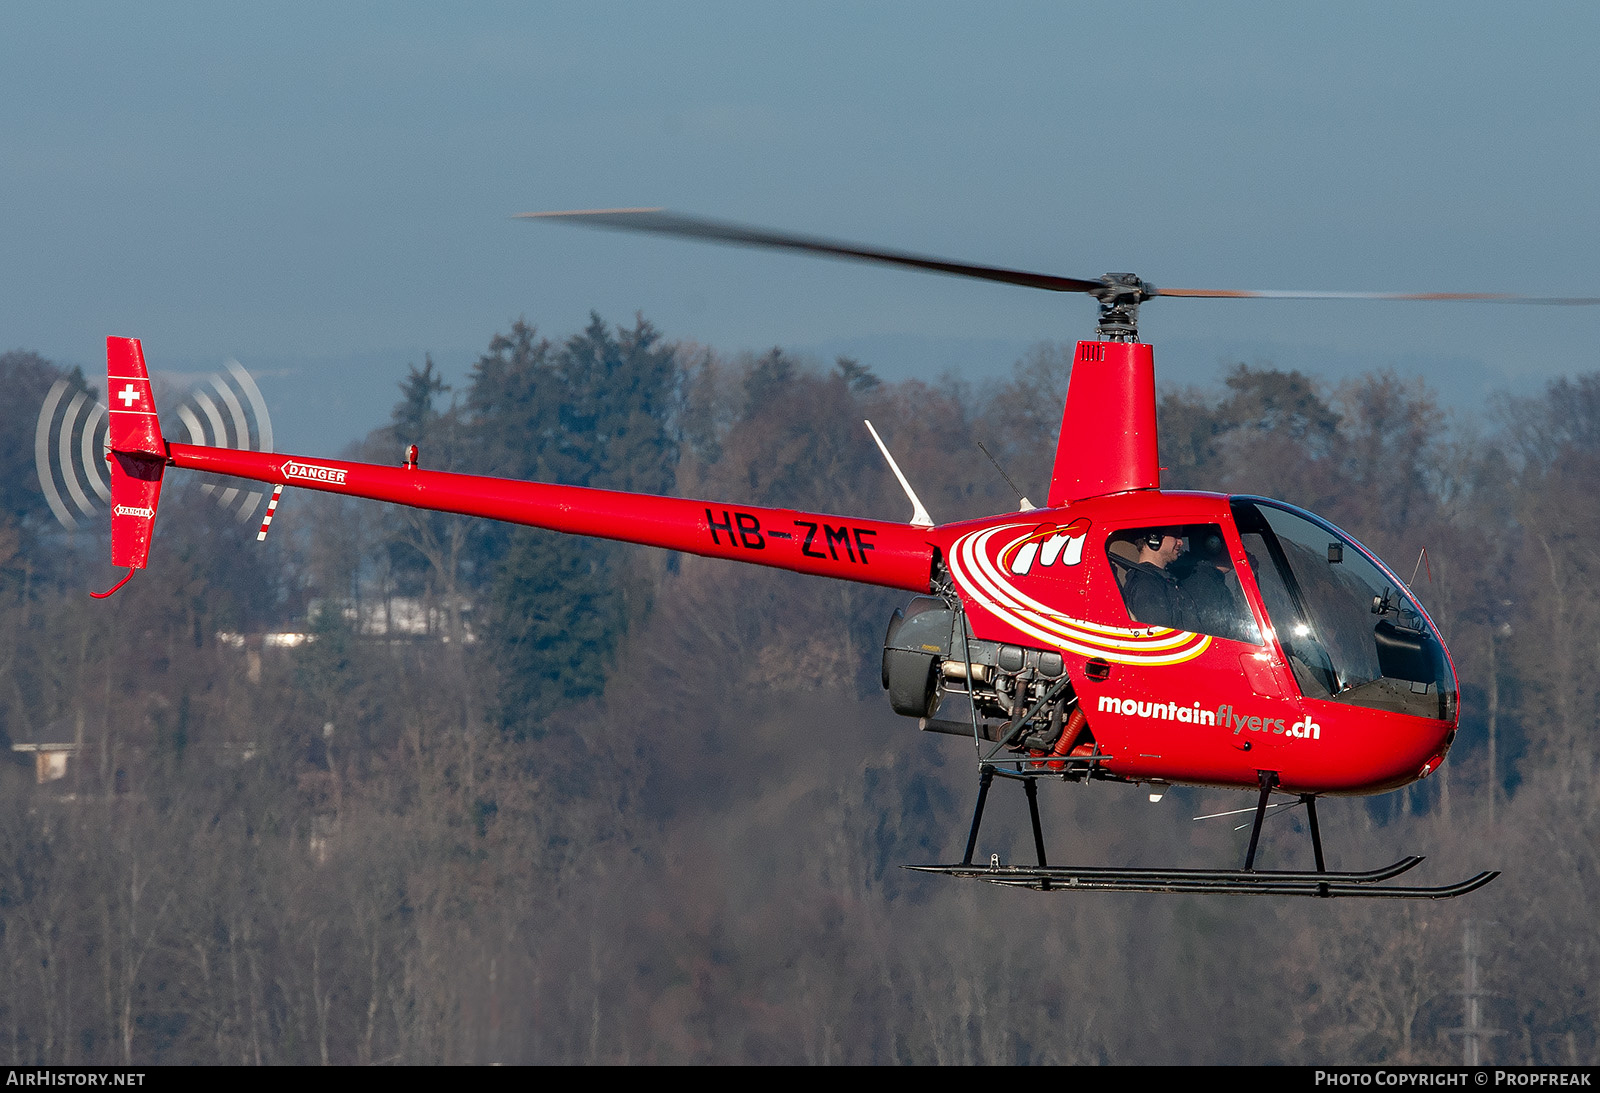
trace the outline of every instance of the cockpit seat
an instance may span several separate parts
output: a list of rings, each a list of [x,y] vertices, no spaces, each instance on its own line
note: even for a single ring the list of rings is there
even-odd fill
[[[1112,568],[1119,586],[1125,587],[1132,567],[1139,565],[1139,548],[1135,539],[1116,534],[1109,540],[1107,547],[1108,555],[1114,564]]]

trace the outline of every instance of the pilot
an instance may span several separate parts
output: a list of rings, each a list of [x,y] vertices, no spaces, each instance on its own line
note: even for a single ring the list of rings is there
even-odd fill
[[[1138,542],[1138,563],[1130,568],[1123,592],[1128,611],[1135,621],[1181,629],[1193,629],[1199,616],[1192,599],[1179,585],[1173,565],[1184,552],[1184,539],[1171,528],[1150,529]]]

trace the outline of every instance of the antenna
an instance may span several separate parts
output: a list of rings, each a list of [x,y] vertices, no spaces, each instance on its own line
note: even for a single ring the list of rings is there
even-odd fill
[[[1427,558],[1426,546],[1424,546],[1420,553],[1409,584],[1414,584],[1416,580],[1417,574],[1426,564],[1428,577],[1431,584],[1433,580],[1431,569],[1431,563]]]
[[[909,522],[912,526],[930,528],[934,526],[934,522],[930,516],[876,430],[869,420],[863,420],[865,424],[896,478],[913,505],[914,510]]]
[[[1020,503],[1019,511],[1027,511],[1037,508],[1023,493],[981,441],[979,441],[977,446],[990,461],[1001,476],[1017,495]]]

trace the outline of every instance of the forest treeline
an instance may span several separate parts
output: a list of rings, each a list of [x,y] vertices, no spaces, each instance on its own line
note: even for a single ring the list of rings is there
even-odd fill
[[[1446,904],[1015,892],[903,872],[899,865],[959,857],[977,781],[969,742],[925,735],[890,711],[877,679],[881,634],[901,594],[723,562],[289,490],[264,545],[184,474],[170,475],[151,567],[107,602],[85,595],[111,583],[102,528],[61,532],[33,484],[33,416],[51,383],[95,384],[29,352],[0,355],[11,408],[0,421],[0,1053],[7,1063],[1046,1062],[1459,1062],[1468,964],[1483,991],[1482,1058],[1507,1063],[1594,1063],[1600,1023],[1595,692],[1600,680],[1600,374],[1572,377],[1469,422],[1447,419],[1424,387],[1379,371],[1335,388],[1263,364],[1225,369],[1214,388],[1163,391],[1159,409],[1165,486],[1275,495],[1328,516],[1409,575],[1450,645],[1463,686],[1463,731],[1438,775],[1397,794],[1326,802],[1320,814],[1332,868],[1366,868],[1419,852],[1430,884],[1497,867],[1506,873],[1486,890]],[[1045,494],[1069,371],[1070,346],[1041,345],[1000,380],[880,381],[863,362],[806,363],[781,350],[733,357],[596,317],[583,332],[550,340],[524,321],[495,337],[461,389],[446,388],[430,360],[405,368],[393,417],[349,455],[394,464],[415,443],[426,467],[905,520],[908,506],[860,422],[872,419],[939,522],[1009,510],[1017,498],[976,447],[980,441],[1031,497]],[[1198,815],[1249,806],[1246,795],[1176,788],[1157,804],[1131,786],[1059,784],[1040,793],[1052,861],[1234,866],[1249,832]],[[999,787],[979,851],[1028,861],[1026,810]],[[1266,825],[1263,865],[1309,867],[1307,836],[1295,812]],[[38,783],[28,744],[74,744],[66,777]]]

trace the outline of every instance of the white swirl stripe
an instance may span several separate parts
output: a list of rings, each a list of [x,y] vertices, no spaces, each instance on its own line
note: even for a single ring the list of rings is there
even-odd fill
[[[952,574],[961,588],[999,620],[1031,638],[1067,652],[1106,659],[1118,663],[1154,666],[1182,663],[1201,655],[1209,646],[1211,637],[1162,627],[1135,628],[1111,626],[1065,616],[1056,608],[1034,599],[1012,584],[1007,573],[992,558],[1005,556],[1033,533],[1034,524],[1007,524],[972,532],[956,541],[950,561]],[[990,543],[1003,533],[1013,533],[999,550],[991,552]]]
[[[975,543],[971,556],[980,575],[986,574],[989,578],[986,584],[1000,602],[1011,608],[1045,615],[1051,618],[1069,621],[1074,629],[1090,631],[1109,640],[1132,635],[1140,638],[1139,646],[1147,646],[1149,636],[1155,632],[1178,635],[1180,639],[1185,632],[1169,630],[1165,628],[1135,628],[1107,626],[1083,620],[1075,620],[1060,614],[1056,608],[1033,599],[1010,584],[999,567],[989,562],[986,553],[987,543],[994,533],[1009,530],[1013,526],[991,529],[981,534],[981,543]],[[1003,555],[1018,539],[1004,545],[999,553]]]
[[[1064,616],[1057,609],[1032,599],[1010,584],[1000,569],[989,562],[987,546],[994,533],[1009,529],[996,527],[987,534],[980,533],[981,542],[969,556],[975,562],[978,572],[990,578],[983,583],[997,594],[998,604],[1044,628],[1049,634],[1091,643],[1101,649],[1151,653],[1180,648],[1196,635],[1157,627],[1145,628],[1110,627]],[[1020,539],[1014,539],[999,551],[1002,555]]]

